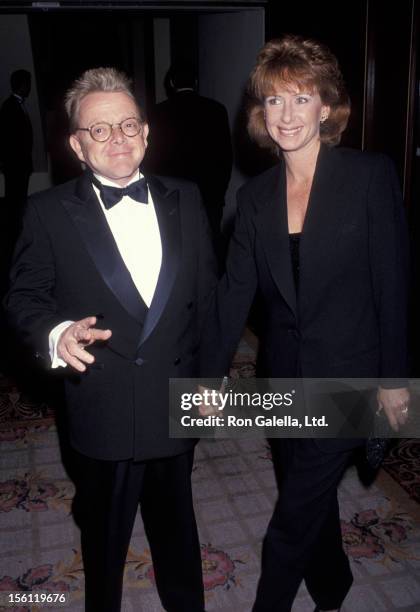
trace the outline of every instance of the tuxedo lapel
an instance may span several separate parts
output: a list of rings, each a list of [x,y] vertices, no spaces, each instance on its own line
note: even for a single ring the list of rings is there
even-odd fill
[[[125,309],[132,317],[138,321],[144,318],[146,306],[135,286],[128,270],[124,263],[92,186],[89,176],[86,172],[78,181],[74,196],[62,201],[63,205],[72,219],[99,273],[109,288]]]
[[[152,332],[159,320],[167,303],[174,285],[179,266],[181,250],[181,236],[179,202],[179,194],[178,190],[171,191],[166,188],[161,181],[154,177],[148,176],[147,180],[154,204],[158,222],[162,246],[162,263],[155,292],[148,312],[146,317],[141,336],[140,344],[144,343]]]
[[[273,278],[281,294],[291,309],[295,314],[297,309],[296,294],[291,261],[288,231],[286,179],[285,172],[285,166],[282,162],[273,168],[263,190],[255,195],[259,211],[256,217],[256,222],[268,265]]]

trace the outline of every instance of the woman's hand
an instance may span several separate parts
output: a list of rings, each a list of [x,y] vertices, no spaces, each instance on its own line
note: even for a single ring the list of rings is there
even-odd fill
[[[406,423],[408,416],[408,410],[410,399],[410,394],[408,388],[386,389],[379,387],[377,393],[378,411],[384,410],[386,416],[392,429],[399,432],[399,428]]]

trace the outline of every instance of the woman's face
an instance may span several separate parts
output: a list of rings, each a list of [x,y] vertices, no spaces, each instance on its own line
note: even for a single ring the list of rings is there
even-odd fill
[[[273,141],[285,152],[301,151],[307,149],[320,142],[320,122],[328,117],[330,108],[322,103],[320,96],[316,91],[305,91],[297,85],[278,86],[273,94],[266,97],[264,101],[264,112],[266,128]]]

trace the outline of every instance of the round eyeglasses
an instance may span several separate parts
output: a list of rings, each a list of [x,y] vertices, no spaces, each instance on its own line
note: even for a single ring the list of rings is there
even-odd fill
[[[117,126],[125,136],[130,137],[136,136],[143,131],[143,121],[135,117],[130,117],[119,123],[112,124],[104,122],[97,123],[88,128],[77,128],[77,130],[88,131],[93,140],[100,142],[105,142],[111,137],[113,129]]]

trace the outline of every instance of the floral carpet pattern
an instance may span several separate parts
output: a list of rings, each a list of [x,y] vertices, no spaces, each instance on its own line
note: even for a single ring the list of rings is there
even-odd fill
[[[72,596],[72,601],[82,600],[83,596],[83,566],[80,552],[73,550],[73,557],[67,562],[60,562],[55,565],[49,564],[40,565],[26,570],[22,575],[14,577],[7,575],[2,576],[0,580],[0,591],[11,593],[15,592],[34,593],[38,591],[53,593],[64,593]],[[217,549],[209,545],[202,545],[203,578],[205,591],[211,591],[217,587],[227,590],[233,586],[239,585],[236,575],[236,564],[245,562],[241,560],[233,560],[223,550]],[[142,554],[137,554],[130,549],[127,560],[126,569],[124,579],[125,588],[147,589],[155,585],[153,567],[150,553],[147,549]],[[23,606],[14,609],[20,612],[30,612],[30,608]]]
[[[70,513],[71,502],[74,494],[74,488],[72,484],[66,480],[54,482],[38,473],[26,473],[15,478],[0,482],[0,512],[9,512],[13,510],[23,510],[27,512],[44,512],[50,510],[55,510],[62,506]]]
[[[0,428],[10,428],[14,423],[23,426],[27,420],[34,425],[37,421],[48,422],[53,422],[54,416],[54,411],[49,405],[42,401],[37,401],[33,399],[26,393],[18,388],[16,382],[0,373]]]
[[[201,544],[201,550],[204,590],[207,592],[211,591],[217,587],[228,590],[233,586],[237,586],[238,582],[237,573],[237,565],[245,562],[240,559],[232,559],[227,553],[220,549],[214,547],[210,544]],[[130,548],[127,559],[125,575],[125,585],[134,588],[143,588],[153,586],[155,582],[154,572],[150,553],[151,552],[147,549],[138,555]]]
[[[386,471],[405,489],[413,500],[420,503],[420,439],[402,439],[397,446],[392,449],[383,466]]]
[[[198,520],[202,545],[202,561],[207,610],[250,610],[258,576],[260,544],[275,498],[275,486],[266,446],[259,441],[239,441],[222,440],[200,442],[193,478]],[[12,477],[9,462],[3,460],[8,454],[21,457],[25,449],[3,449],[1,473],[8,475],[0,480],[0,535],[4,544],[0,559],[0,592],[58,592],[67,594],[71,602],[65,609],[83,611],[83,569],[80,552],[79,535],[73,523],[70,511],[73,486],[60,472],[55,461],[59,455],[52,453],[51,436],[44,447],[38,439],[37,450],[48,460],[43,469],[19,471]],[[354,473],[348,473],[340,488],[340,502],[343,509],[342,526],[344,545],[356,575],[359,567],[362,571],[350,594],[353,599],[342,609],[346,612],[361,612],[375,610],[416,610],[409,606],[393,606],[391,595],[384,589],[391,576],[411,581],[412,605],[420,607],[420,586],[414,577],[420,566],[420,516],[413,508],[404,504],[404,491],[401,500],[387,495],[376,485],[364,490]],[[154,587],[153,566],[141,523],[138,518],[126,564],[124,612],[132,610],[161,611]],[[310,598],[302,586],[294,608],[297,612],[310,610]],[[388,605],[382,601],[382,607],[372,607],[381,583],[381,599],[389,598]],[[13,608],[19,612],[30,612],[30,608],[20,606]],[[29,524],[41,518],[41,525],[31,528]],[[41,538],[42,544],[37,551],[37,542]]]
[[[73,591],[81,598],[82,593],[80,585],[83,584],[83,567],[80,553],[73,551],[73,559],[68,563],[64,562],[60,562],[55,565],[49,564],[40,565],[29,569],[19,576],[15,578],[8,576],[3,576],[0,582],[0,591],[13,592],[29,592],[44,591],[52,593],[63,593],[67,594]],[[29,608],[23,607],[19,610],[29,610]]]
[[[25,446],[42,438],[43,433],[50,431],[55,431],[55,427],[53,422],[25,427],[23,426],[17,426],[5,427],[4,429],[0,429],[0,443],[4,444],[8,443],[15,448]]]
[[[351,521],[341,521],[344,547],[348,557],[356,563],[361,563],[361,559],[371,559],[386,565],[399,562],[408,558],[420,560],[420,550],[418,557],[414,556],[409,539],[410,533],[415,527],[412,517],[397,506],[394,500],[384,500],[384,505],[355,513]]]

